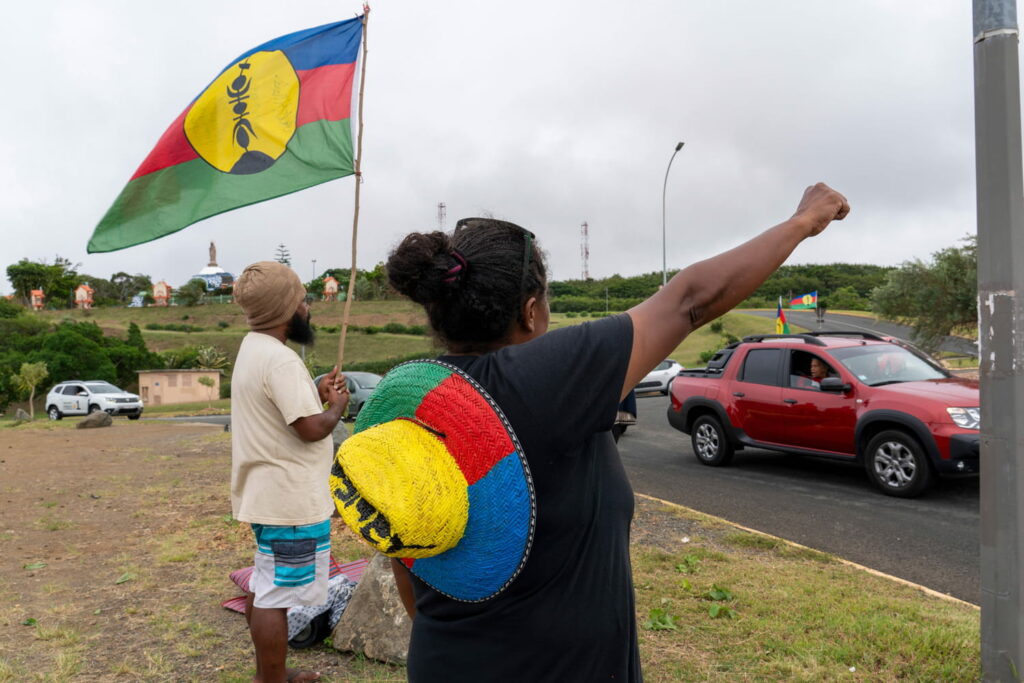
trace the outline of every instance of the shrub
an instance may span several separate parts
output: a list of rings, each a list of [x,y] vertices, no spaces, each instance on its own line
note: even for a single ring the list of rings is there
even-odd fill
[[[23,307],[0,296],[0,318],[10,319],[21,315],[25,310]]]
[[[228,322],[222,320],[217,323],[217,327],[222,330],[226,329],[230,326]]]
[[[230,398],[231,394],[230,392],[231,386],[230,377],[222,377],[219,393],[219,398],[223,399]]]
[[[723,331],[723,323],[720,319],[716,319],[718,320],[713,321],[709,326],[710,331],[717,334],[721,334]]]
[[[550,299],[549,304],[552,312],[567,312],[572,311],[580,313],[585,311],[602,310],[606,309],[611,312],[625,311],[641,302],[642,298],[609,298],[599,297],[556,296]]]
[[[700,362],[705,364],[709,362],[719,350],[718,348],[713,348],[700,352],[699,357]]]
[[[158,323],[148,323],[145,325],[145,329],[150,330],[163,330],[164,326]]]

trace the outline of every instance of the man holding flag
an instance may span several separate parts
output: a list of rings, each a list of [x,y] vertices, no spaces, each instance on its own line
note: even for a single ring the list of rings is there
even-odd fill
[[[233,371],[231,500],[234,519],[252,524],[256,545],[246,615],[256,655],[256,681],[311,681],[319,679],[318,673],[286,670],[289,631],[287,608],[322,605],[328,601],[331,518],[334,508],[328,484],[333,452],[331,436],[349,401],[348,387],[336,366],[316,387],[300,357],[284,342],[311,343],[313,338],[303,284],[290,267],[270,260],[248,266],[235,284],[235,299],[245,312],[250,331],[242,341]]]

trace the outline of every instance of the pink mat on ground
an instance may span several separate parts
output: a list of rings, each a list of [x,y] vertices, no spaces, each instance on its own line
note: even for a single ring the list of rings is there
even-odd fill
[[[359,582],[369,562],[369,559],[362,559],[340,565],[332,556],[331,560],[329,578],[332,578],[342,573],[355,583]],[[248,592],[253,566],[232,571],[229,577],[241,590]],[[222,607],[244,614],[247,600],[247,596],[243,595],[222,602]]]

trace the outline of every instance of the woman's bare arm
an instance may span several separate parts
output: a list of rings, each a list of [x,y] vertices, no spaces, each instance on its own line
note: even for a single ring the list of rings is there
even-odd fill
[[[408,568],[397,559],[391,558],[391,563],[392,569],[396,582],[396,586],[403,605],[410,619],[415,618],[416,611],[415,602],[415,598]]]
[[[634,332],[632,352],[621,396],[625,397],[647,373],[668,356],[690,332],[730,310],[749,296],[776,270],[805,238],[819,234],[832,220],[842,220],[851,208],[844,197],[823,183],[807,188],[794,216],[735,248],[682,270],[654,295],[628,311],[633,323]]]

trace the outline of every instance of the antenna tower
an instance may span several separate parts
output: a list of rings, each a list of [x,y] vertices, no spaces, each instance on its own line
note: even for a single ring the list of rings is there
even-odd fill
[[[438,228],[443,231],[445,229],[446,221],[446,205],[443,201],[437,204],[437,214]]]
[[[584,221],[581,225],[581,248],[582,270],[582,279],[585,281],[590,279],[589,272],[589,242],[588,223]]]

